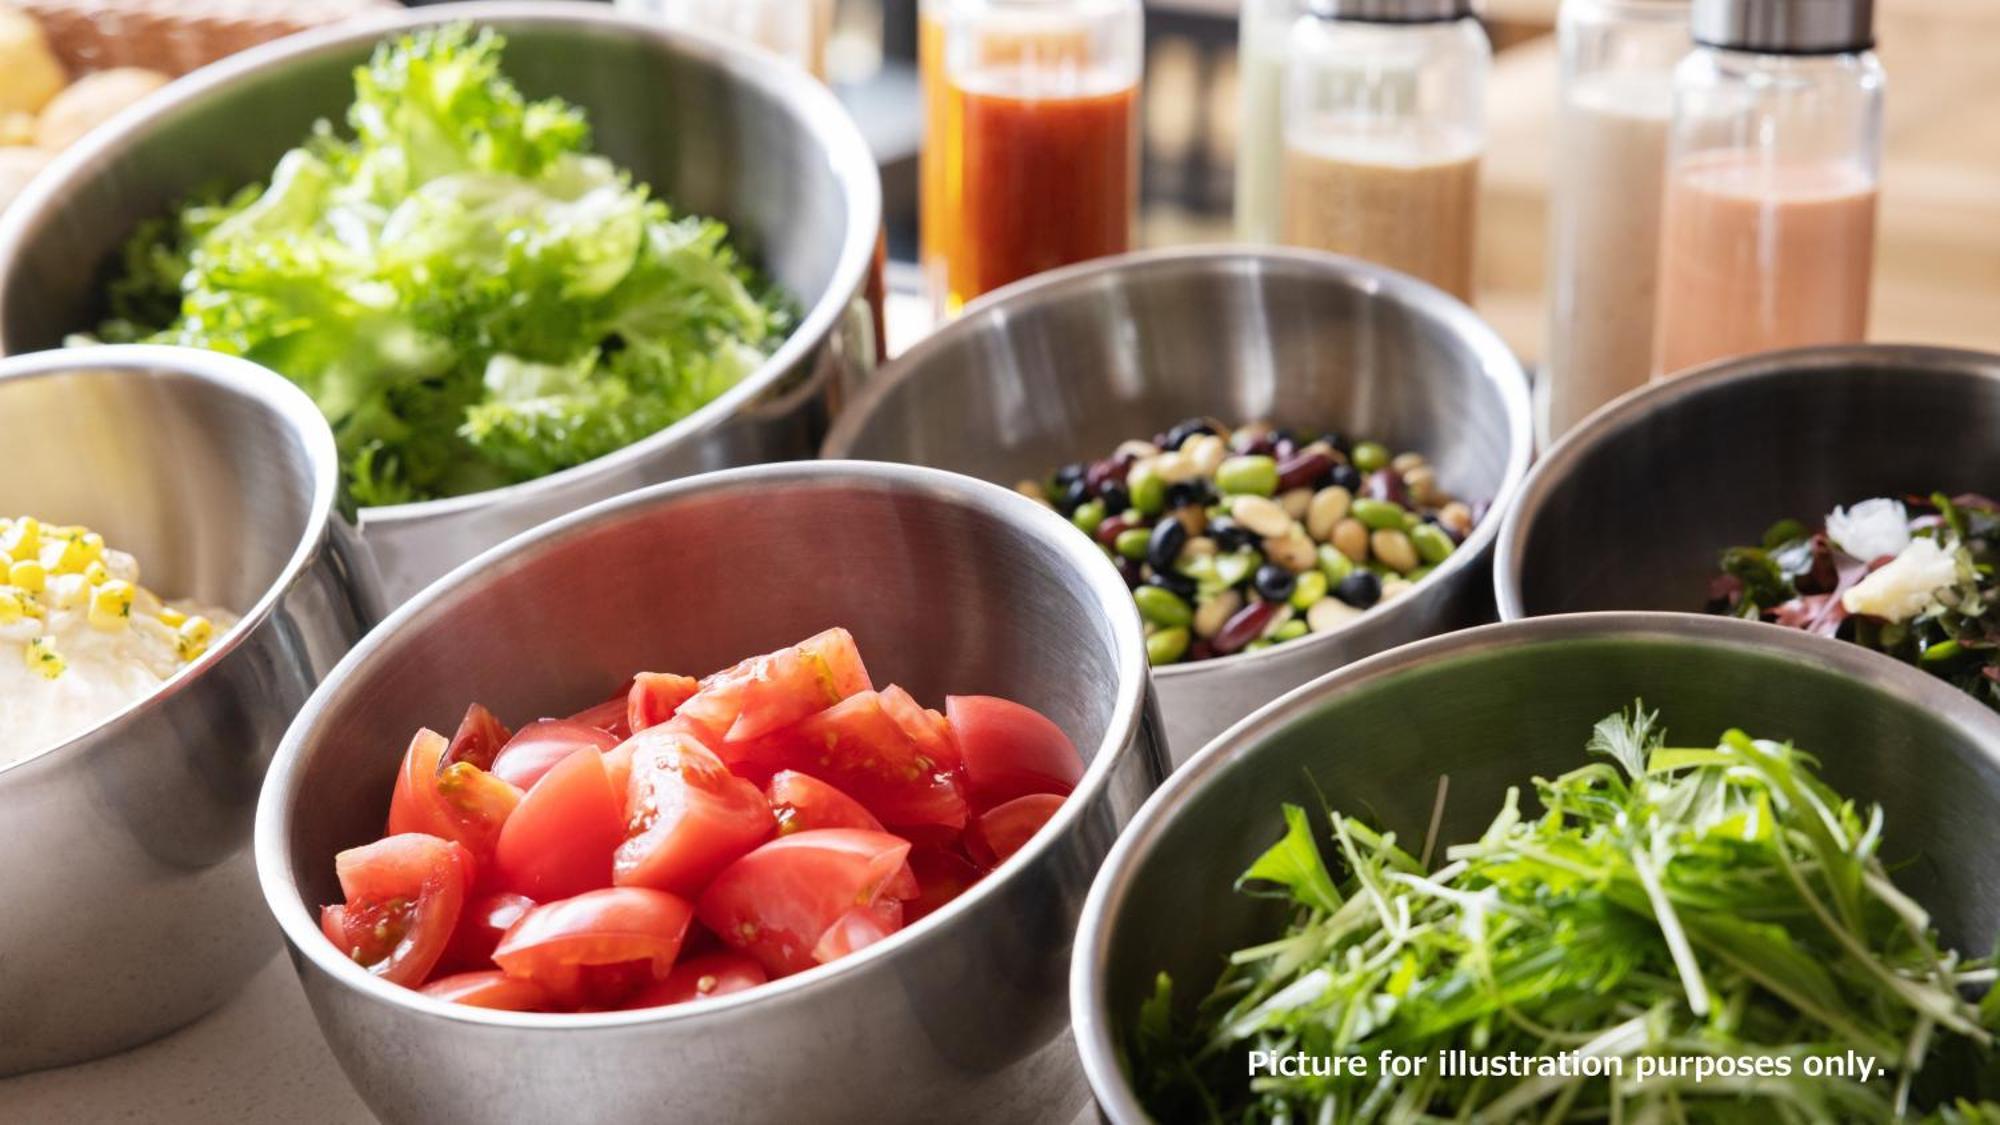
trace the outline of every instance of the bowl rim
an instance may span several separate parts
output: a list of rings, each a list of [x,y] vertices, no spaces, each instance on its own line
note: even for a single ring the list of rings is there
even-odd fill
[[[56,157],[0,216],[0,263],[13,263],[34,232],[56,214],[75,183],[94,178],[143,139],[157,121],[222,96],[245,79],[278,74],[300,59],[357,50],[401,32],[459,22],[501,29],[551,25],[592,27],[667,48],[725,72],[733,81],[754,87],[787,109],[821,145],[821,156],[844,191],[848,222],[828,285],[779,346],[736,384],[675,423],[601,457],[541,477],[464,495],[358,509],[356,523],[364,526],[420,523],[480,508],[534,502],[591,477],[616,473],[653,454],[724,425],[748,404],[773,390],[834,332],[865,285],[881,226],[881,185],[871,150],[856,124],[827,86],[796,67],[775,65],[768,54],[708,30],[672,27],[608,5],[572,0],[467,0],[359,16],[257,45],[193,71],[118,114]],[[0,270],[0,302],[4,302],[9,274]]]
[[[1848,377],[1858,368],[1914,369],[1932,375],[2000,384],[2000,354],[1944,346],[1875,343],[1817,346],[1773,351],[1711,362],[1671,378],[1641,385],[1593,411],[1544,452],[1522,483],[1499,523],[1493,570],[1494,597],[1502,622],[1531,618],[1524,605],[1525,572],[1528,562],[1528,540],[1550,496],[1574,475],[1579,465],[1598,449],[1649,423],[1656,414],[1685,402],[1745,384],[1784,379],[1808,373],[1821,380]]]
[[[198,381],[248,401],[275,418],[301,443],[312,484],[301,535],[272,581],[198,659],[182,666],[149,692],[66,739],[11,762],[0,762],[0,781],[34,767],[52,768],[98,743],[108,729],[142,721],[240,648],[250,634],[261,628],[318,553],[334,522],[339,462],[333,433],[314,403],[300,388],[258,364],[220,353],[162,345],[95,345],[0,357],[0,386],[78,373],[109,372],[134,380],[154,379],[164,372]]]
[[[1507,426],[1505,464],[1486,515],[1451,555],[1396,601],[1376,606],[1330,632],[1312,634],[1262,650],[1152,668],[1152,675],[1163,684],[1228,669],[1252,670],[1346,641],[1354,625],[1371,620],[1381,627],[1419,600],[1420,592],[1448,583],[1483,559],[1500,534],[1501,515],[1512,508],[1529,471],[1534,445],[1533,410],[1525,369],[1496,331],[1467,304],[1422,280],[1358,258],[1328,252],[1289,247],[1223,243],[1145,250],[1096,259],[1031,276],[974,299],[958,317],[920,340],[876,373],[836,420],[821,448],[822,458],[850,457],[861,427],[901,385],[929,366],[932,354],[956,344],[960,337],[1102,285],[1108,276],[1157,274],[1201,267],[1210,272],[1281,269],[1349,281],[1364,292],[1409,306],[1417,315],[1439,322],[1470,349],[1485,380],[1499,395]]]
[[[1113,774],[1128,756],[1140,753],[1151,695],[1139,615],[1114,567],[1059,516],[1006,488],[942,470],[880,462],[804,461],[718,470],[614,496],[515,536],[453,569],[396,610],[356,645],[320,683],[282,739],[259,794],[253,843],[258,879],[267,906],[294,952],[294,963],[303,977],[308,968],[373,1001],[466,1025],[572,1031],[697,1021],[754,1006],[823,992],[851,974],[914,945],[948,940],[954,920],[995,895],[1016,873],[1037,862],[1082,820],[1086,808],[1109,790]],[[789,487],[858,487],[884,494],[915,495],[998,519],[1021,534],[1041,539],[1066,563],[1066,581],[1081,584],[1098,606],[1113,637],[1118,686],[1109,723],[1076,787],[1052,819],[1025,846],[952,902],[872,946],[832,962],[738,993],[662,1008],[593,1013],[504,1012],[451,1003],[381,980],[340,954],[325,938],[291,871],[290,811],[304,767],[302,744],[351,679],[406,630],[424,627],[429,618],[492,570],[513,566],[553,541],[685,501]]]
[[[1171,775],[1144,803],[1115,843],[1093,879],[1073,942],[1069,990],[1072,1030],[1093,1097],[1107,1121],[1120,1125],[1151,1121],[1124,1074],[1112,1029],[1113,1017],[1100,1002],[1110,960],[1113,914],[1122,906],[1146,856],[1196,791],[1258,750],[1325,701],[1443,661],[1522,646],[1609,639],[1666,641],[1747,651],[1827,669],[1873,691],[1894,695],[1966,734],[1995,768],[2000,768],[2000,717],[1967,695],[1917,669],[1855,645],[1775,625],[1726,617],[1659,611],[1600,611],[1542,616],[1478,626],[1413,642],[1337,669],[1279,697],[1226,729]]]

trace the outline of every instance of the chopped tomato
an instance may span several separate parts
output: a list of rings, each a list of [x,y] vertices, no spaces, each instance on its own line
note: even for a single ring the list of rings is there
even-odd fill
[[[589,748],[602,752],[614,748],[621,740],[599,728],[571,719],[542,719],[524,726],[499,752],[492,769],[493,773],[524,790],[530,789],[553,767],[579,749]]]
[[[642,672],[635,677],[627,697],[626,717],[629,733],[635,734],[671,719],[679,707],[695,694],[699,687],[698,681],[691,677],[673,674]]]
[[[933,762],[945,767],[956,768],[961,764],[961,757],[945,716],[923,707],[900,686],[890,685],[879,693],[884,708]]]
[[[523,895],[507,892],[496,892],[472,899],[463,910],[445,953],[438,966],[439,971],[458,972],[484,970],[492,967],[492,953],[505,931],[537,904]]]
[[[603,763],[608,781],[614,794],[619,795],[622,800],[629,790],[629,782],[634,754],[634,749],[629,740],[603,753]]]
[[[889,715],[877,693],[865,690],[798,724],[789,765],[823,780],[855,799],[889,826],[941,825],[955,829],[966,824],[968,805],[955,772],[937,762]]]
[[[905,903],[905,923],[913,923],[939,909],[963,893],[981,877],[981,870],[956,852],[937,847],[917,847],[912,850],[908,861],[919,886],[919,894]]]
[[[1081,778],[1085,767],[1075,746],[1059,727],[1035,710],[1008,700],[986,696],[948,696],[946,714],[962,758],[970,797],[976,808],[988,809],[1028,794],[1045,793],[1067,796]]]
[[[841,958],[875,943],[899,931],[904,926],[904,902],[885,895],[866,907],[858,907],[845,913],[828,928],[815,946],[812,955],[815,961],[822,964]]]
[[[474,876],[474,860],[462,845],[433,836],[406,832],[337,854],[334,865],[346,902],[322,908],[322,931],[342,952],[384,980],[411,987],[421,984],[441,958],[456,926]]]
[[[770,979],[763,967],[752,958],[734,951],[681,959],[666,977],[643,989],[626,1001],[625,1007],[640,1008],[664,1006],[740,992],[765,983]]]
[[[855,693],[868,690],[872,686],[850,633],[835,627],[794,646],[750,659],[701,681],[699,690],[677,712],[717,739],[746,742],[795,723]]]
[[[604,702],[569,716],[569,721],[602,730],[618,740],[626,739],[632,732],[627,724],[627,712],[629,688]]]
[[[774,775],[764,792],[776,820],[778,835],[823,828],[853,828],[884,832],[881,822],[858,803],[836,788],[806,774],[786,769]]]
[[[854,829],[825,829],[797,833],[769,841],[723,870],[700,897],[697,914],[725,943],[755,958],[776,977],[813,967],[812,953],[828,929],[852,908],[871,906],[903,871],[910,844],[893,835]]]
[[[603,761],[604,755],[594,748],[578,749],[552,768],[529,790],[502,830],[494,853],[498,884],[543,904],[612,884],[612,857],[624,836],[623,800],[610,787]]]
[[[508,976],[536,982],[563,999],[596,1005],[619,1000],[654,978],[665,976],[678,956],[694,912],[682,897],[650,888],[620,887],[592,891],[537,907],[522,917],[502,938],[493,959]]]
[[[417,733],[406,752],[392,795],[387,830],[389,834],[419,833],[453,840],[465,846],[482,862],[490,860],[500,832],[522,797],[519,789],[468,761],[440,765],[448,747],[442,736],[425,728]]]
[[[498,751],[511,739],[511,733],[493,714],[480,704],[474,702],[467,710],[442,759],[442,765],[448,766],[461,762],[468,762],[482,770],[490,770]]]
[[[973,857],[990,868],[997,866],[1025,845],[1062,806],[1064,798],[1051,794],[1031,794],[1000,805],[980,815],[966,833],[966,845]]]
[[[771,807],[754,785],[732,774],[715,755],[693,739],[669,727],[657,727],[638,733],[624,745],[632,748],[631,778],[627,789],[625,839],[616,851],[613,879],[619,885],[651,887],[689,895],[697,894],[715,874],[762,842],[775,830]]]
[[[497,970],[484,970],[456,974],[440,978],[424,986],[421,992],[433,998],[481,1008],[515,1011],[550,1011],[556,1002],[555,998],[547,989],[533,981],[509,976]]]

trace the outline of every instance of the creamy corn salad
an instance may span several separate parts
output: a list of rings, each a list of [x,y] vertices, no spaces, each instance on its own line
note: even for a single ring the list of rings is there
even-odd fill
[[[149,694],[181,668],[199,657],[237,618],[226,611],[182,601],[168,602],[141,584],[138,562],[129,554],[106,546],[102,536],[84,527],[55,525],[26,516],[0,519],[0,768],[64,742]]]

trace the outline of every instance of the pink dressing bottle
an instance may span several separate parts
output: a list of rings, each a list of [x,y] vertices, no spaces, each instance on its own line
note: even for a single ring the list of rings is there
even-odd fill
[[[1881,149],[1883,72],[1872,51],[1872,0],[1695,0],[1691,20],[1696,49],[1677,67],[1660,248],[1656,375],[1671,375],[1708,361],[1779,348],[1863,340],[1868,314]]]

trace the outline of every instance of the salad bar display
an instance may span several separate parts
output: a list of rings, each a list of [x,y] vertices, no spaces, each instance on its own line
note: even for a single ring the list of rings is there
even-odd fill
[[[576,1011],[656,1007],[739,991],[846,956],[945,905],[1023,846],[1056,811],[1083,773],[1082,759],[1061,729],[1029,708],[990,696],[951,697],[945,714],[924,708],[898,686],[875,690],[850,633],[836,628],[702,679],[642,671],[618,697],[566,719],[539,719],[511,733],[487,708],[473,703],[452,738],[421,729],[411,741],[395,784],[383,839],[341,852],[334,860],[346,901],[323,908],[321,929],[342,953],[384,979],[467,1005],[527,1011]]]
[[[546,1],[389,11],[256,48],[179,77],[57,64],[37,23],[0,3],[0,129],[38,173],[0,215],[0,353],[0,420],[0,822],[19,838],[0,876],[0,1119],[70,1120],[43,1091],[134,1045],[173,1059],[284,940],[325,1055],[380,1121],[472,1125],[501,1120],[1107,1122],[2000,1122],[2000,608],[2000,356],[1860,344],[1757,354],[1812,318],[1762,301],[1741,355],[1579,410],[1640,371],[1542,373],[1560,417],[1537,459],[1529,372],[1466,302],[1380,261],[1254,244],[1132,254],[1146,7],[1131,0],[928,0],[918,7],[926,102],[924,293],[945,322],[882,369],[884,198],[868,143],[820,78],[670,13]],[[1427,130],[1474,121],[1488,51],[1467,3],[1255,1],[1254,143],[1345,172],[1247,179],[1247,232],[1318,207],[1364,214],[1368,245],[1450,244],[1471,277],[1470,225],[1425,227],[1377,188],[1444,172],[1470,215],[1479,145]],[[1864,3],[1825,40],[1744,14],[1765,0],[1695,0],[1695,10],[1764,74],[1848,57],[1879,112]],[[1658,226],[1621,210],[1718,152],[1690,152],[1683,106],[1648,129],[1575,122],[1571,147],[1641,141],[1586,227]],[[1797,206],[1740,209],[1664,258],[1690,278]],[[1375,63],[1394,56],[1451,98],[1416,107]],[[1736,76],[1680,66],[1670,84],[1735,89]],[[1453,158],[1382,164],[1411,136]],[[1623,269],[1648,294],[1658,262],[1638,254]],[[1873,221],[1874,187],[1835,218]]]

